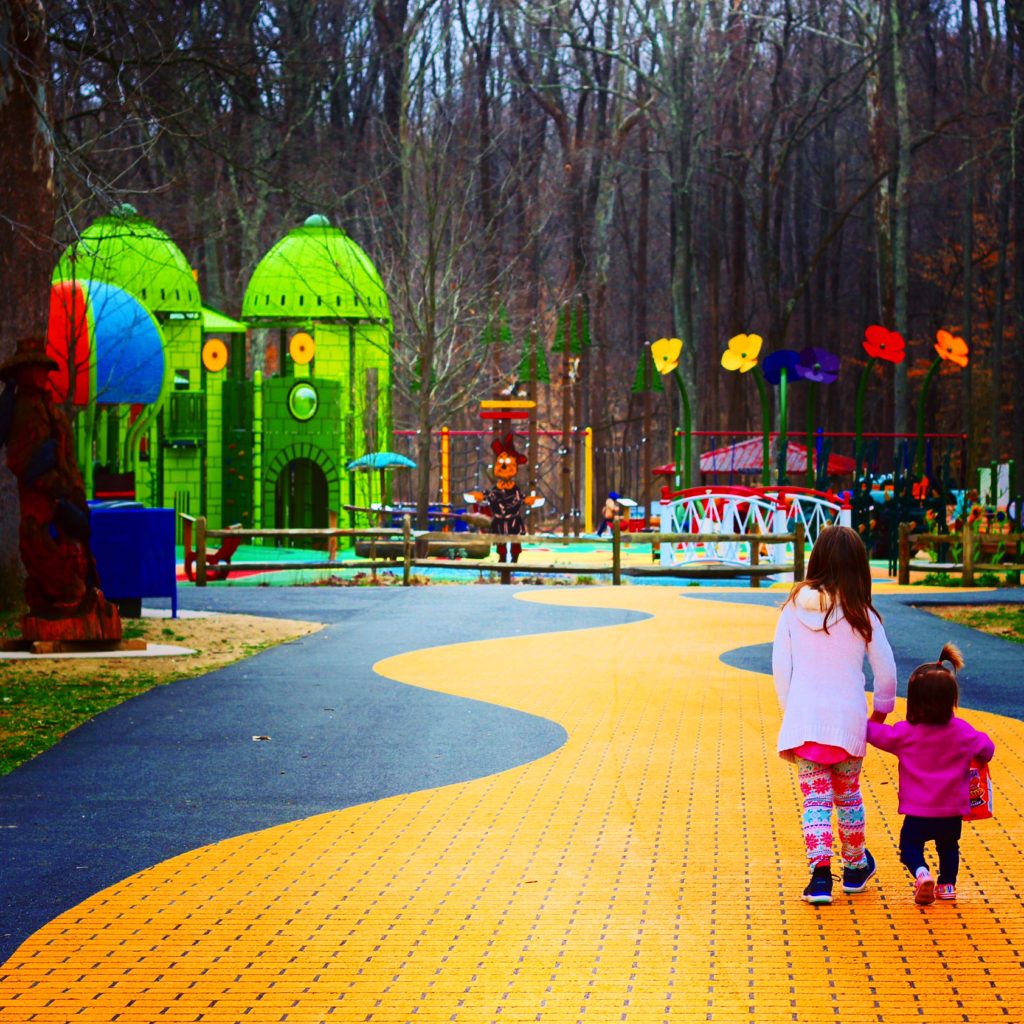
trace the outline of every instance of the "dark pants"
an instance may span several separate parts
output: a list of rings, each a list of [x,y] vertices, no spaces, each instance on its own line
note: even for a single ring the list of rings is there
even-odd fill
[[[962,830],[962,818],[958,816],[933,818],[907,815],[904,819],[900,835],[900,860],[912,875],[922,866],[928,867],[924,855],[924,844],[929,841],[934,841],[939,862],[938,884],[956,884],[959,866],[959,842]]]
[[[498,543],[497,548],[499,562],[504,564],[517,563],[522,548],[521,544],[515,543],[508,544],[504,543]]]

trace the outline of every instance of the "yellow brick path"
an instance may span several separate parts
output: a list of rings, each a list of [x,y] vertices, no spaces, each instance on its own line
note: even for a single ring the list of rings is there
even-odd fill
[[[556,720],[569,731],[566,745],[541,760],[490,777],[326,814],[201,848],[141,872],[65,913],[28,940],[0,970],[0,1021],[22,1021],[561,1022],[873,1022],[1024,1022],[1024,909],[1020,900],[1024,727],[1019,721],[973,712],[964,715],[996,739],[997,819],[965,828],[959,904],[918,908],[896,854],[895,761],[875,751],[864,775],[869,841],[880,867],[867,892],[815,909],[798,898],[806,880],[793,771],[774,754],[778,715],[770,678],[723,665],[718,656],[731,648],[771,640],[776,610],[697,600],[674,588],[540,590],[531,600],[638,609],[652,616],[630,625],[424,650],[380,663],[379,673],[411,684],[495,702]]]

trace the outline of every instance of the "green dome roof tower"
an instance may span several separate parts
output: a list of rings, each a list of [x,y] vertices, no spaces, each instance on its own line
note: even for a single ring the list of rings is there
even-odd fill
[[[386,292],[377,270],[361,248],[340,229],[332,226],[325,216],[315,214],[273,246],[256,267],[245,293],[242,315],[252,326],[280,326],[287,322],[305,326],[311,321],[368,321],[390,326],[390,314]]]
[[[98,219],[81,233],[80,239],[65,250],[53,275],[54,281],[79,280],[99,280],[121,287],[136,297],[160,319],[198,319],[201,314],[200,293],[190,266],[184,255],[171,238],[150,221],[140,216],[130,204],[121,204],[108,215]]]
[[[344,467],[360,455],[389,448],[391,429],[391,316],[386,291],[374,264],[354,241],[322,215],[314,214],[275,244],[256,266],[243,299],[242,317],[251,327],[265,330],[265,336],[252,339],[254,363],[265,379],[255,381],[262,413],[254,428],[261,446],[254,474],[259,476],[254,524],[269,527],[316,527],[328,525],[329,512],[340,512],[343,505],[362,506],[387,495],[370,494],[371,474],[346,474]]]

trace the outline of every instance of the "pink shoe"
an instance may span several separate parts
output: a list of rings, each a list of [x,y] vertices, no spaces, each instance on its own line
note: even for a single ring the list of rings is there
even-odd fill
[[[935,895],[938,900],[951,901],[955,901],[957,897],[955,885],[951,884],[938,884],[935,891]]]
[[[929,905],[933,903],[935,899],[935,882],[928,872],[917,876],[915,880],[915,902],[919,905]]]

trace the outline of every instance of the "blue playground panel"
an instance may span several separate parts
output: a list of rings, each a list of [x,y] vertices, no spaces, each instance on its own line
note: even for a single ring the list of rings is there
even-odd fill
[[[436,520],[436,525],[431,522],[431,528],[444,528],[457,533],[469,531],[469,525],[464,519],[451,519],[441,516],[445,511],[461,515],[466,514],[467,508],[445,507],[439,504],[429,504],[428,509],[428,515],[431,520]],[[393,512],[389,525],[394,528],[401,528],[404,514],[412,514],[415,523],[416,510],[415,506],[409,506]]]

